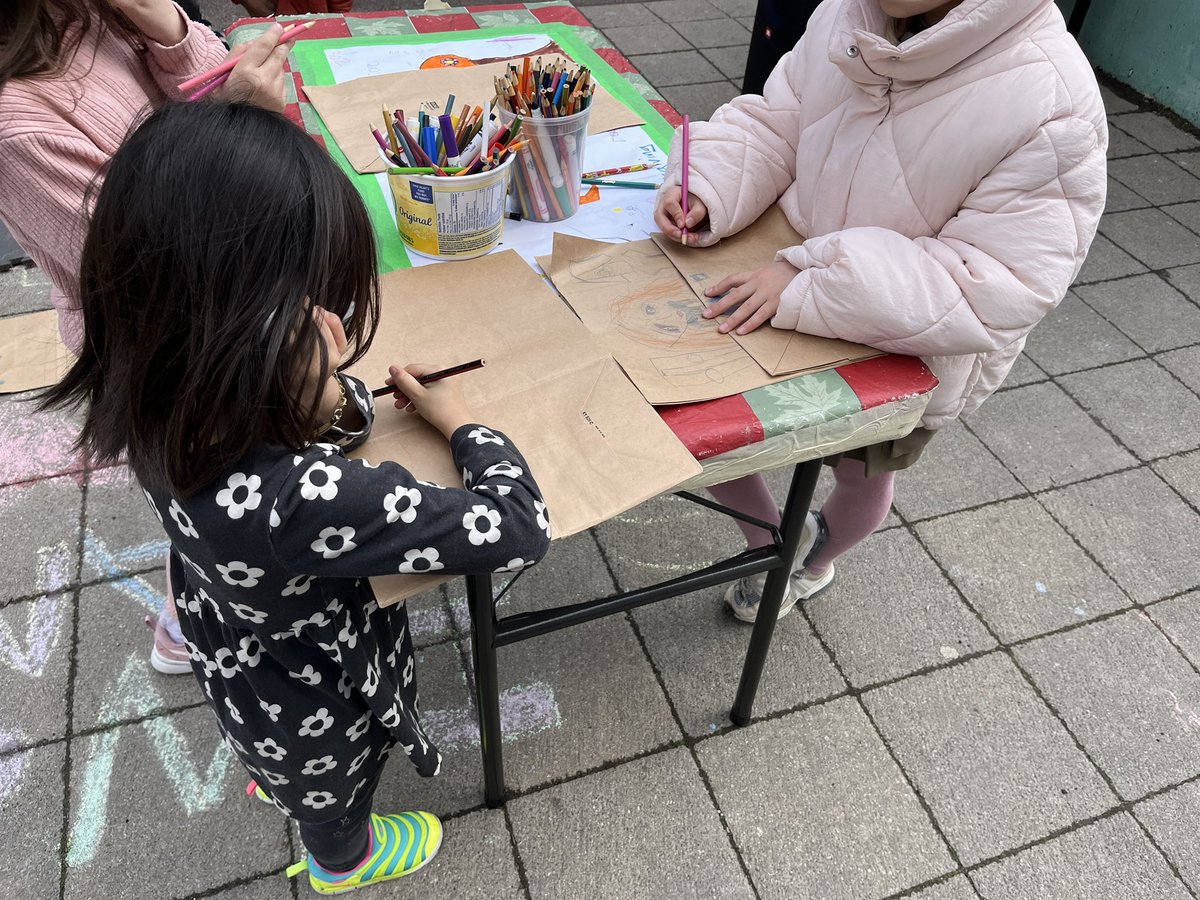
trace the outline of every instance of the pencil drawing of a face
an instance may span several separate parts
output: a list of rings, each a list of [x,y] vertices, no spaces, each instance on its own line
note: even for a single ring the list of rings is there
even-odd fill
[[[649,346],[672,347],[691,331],[693,339],[699,336],[694,329],[701,320],[700,309],[695,302],[680,297],[677,283],[672,280],[656,281],[633,290],[625,296],[613,301],[611,308],[612,321],[624,336]]]

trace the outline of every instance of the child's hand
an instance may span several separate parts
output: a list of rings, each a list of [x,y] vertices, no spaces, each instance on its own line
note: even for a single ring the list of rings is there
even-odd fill
[[[717,329],[724,334],[736,328],[738,334],[748,334],[774,316],[778,309],[782,292],[801,271],[782,259],[757,270],[739,273],[726,277],[717,285],[704,291],[707,297],[720,297],[703,312],[704,318],[713,318],[735,306],[739,306]]]
[[[687,243],[693,245],[696,241],[696,237],[693,233],[707,223],[708,211],[704,203],[697,197],[690,195],[687,218],[685,224],[681,203],[681,186],[674,186],[660,192],[654,214],[655,222],[663,233],[674,240],[681,240],[682,230],[686,226],[689,232]]]
[[[385,382],[396,387],[398,395],[394,405],[399,409],[412,409],[442,433],[448,440],[459,427],[474,421],[471,412],[462,395],[461,382],[454,378],[443,379],[426,386],[417,382],[417,376],[438,371],[438,366],[422,364],[411,364],[403,368],[390,366],[390,376]]]
[[[170,0],[108,0],[109,5],[128,20],[142,35],[151,41],[166,47],[174,46],[183,40],[189,27],[187,22]]]
[[[247,102],[280,113],[284,108],[284,79],[283,66],[295,41],[278,44],[278,39],[283,30],[279,24],[272,24],[262,35],[245,45],[225,85],[219,90],[218,95],[222,100]],[[230,52],[230,56],[238,55],[240,48]]]

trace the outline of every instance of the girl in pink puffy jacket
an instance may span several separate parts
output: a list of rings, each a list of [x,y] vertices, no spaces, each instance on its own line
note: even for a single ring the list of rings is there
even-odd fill
[[[770,75],[763,96],[742,95],[691,128],[688,213],[685,222],[680,203],[680,149],[677,135],[654,218],[665,234],[701,248],[740,231],[777,201],[804,242],[780,250],[771,266],[730,276],[707,292],[714,299],[705,316],[728,314],[720,330],[744,333],[765,325],[865,343],[885,351],[920,356],[940,380],[918,429],[905,438],[830,458],[837,484],[820,513],[810,513],[780,615],[831,583],[834,559],[877,529],[891,505],[894,472],[912,464],[938,428],[978,407],[1004,380],[1032,327],[1062,299],[1084,261],[1104,207],[1108,126],[1094,73],[1051,0],[825,0],[809,22],[808,32]],[[778,511],[761,475],[715,487],[716,498],[766,521],[778,522]],[[765,575],[732,585],[725,599],[739,619],[754,621]],[[769,543],[767,532],[744,526],[751,547]]]

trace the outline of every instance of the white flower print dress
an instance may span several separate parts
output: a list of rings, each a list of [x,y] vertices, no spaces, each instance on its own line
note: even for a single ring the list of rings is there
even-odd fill
[[[328,431],[329,443],[315,443],[299,453],[279,446],[258,446],[203,490],[183,499],[151,486],[145,491],[171,541],[171,580],[180,621],[195,674],[228,744],[280,808],[300,821],[325,822],[362,800],[361,787],[374,784],[392,745],[401,744],[422,776],[437,774],[441,759],[418,722],[412,646],[405,605],[379,608],[366,578],[395,573],[509,571],[539,560],[548,549],[549,533],[538,489],[523,458],[504,435],[477,424],[462,426],[452,437],[449,450],[471,489],[452,489],[421,482],[395,462],[373,466],[344,457],[341,449],[364,441],[374,414],[370,394],[358,380],[342,376],[368,425],[360,432]]]

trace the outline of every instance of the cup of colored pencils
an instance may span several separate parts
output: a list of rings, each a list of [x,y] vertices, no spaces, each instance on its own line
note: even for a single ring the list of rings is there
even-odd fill
[[[512,182],[523,217],[534,221],[551,222],[568,218],[577,211],[588,123],[595,86],[586,68],[572,69],[561,63],[543,66],[540,58],[534,61],[526,56],[520,66],[510,65],[504,76],[495,79],[501,126],[508,127],[519,120],[519,137],[523,145],[517,154]]]

